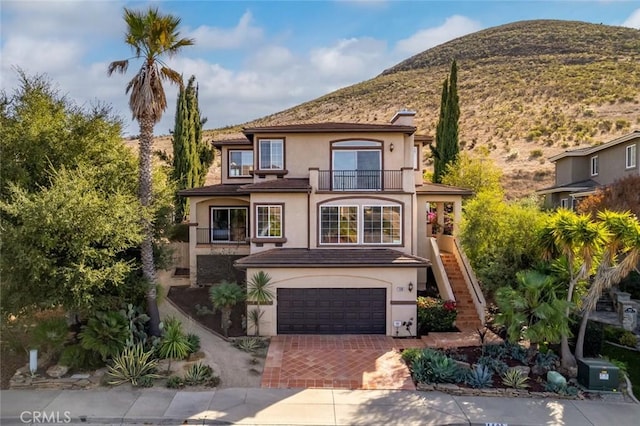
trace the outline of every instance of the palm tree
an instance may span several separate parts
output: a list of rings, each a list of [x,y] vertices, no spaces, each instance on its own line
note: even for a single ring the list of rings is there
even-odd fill
[[[249,299],[257,304],[256,312],[258,312],[253,316],[256,329],[256,335],[259,336],[260,332],[259,324],[262,314],[260,305],[269,303],[274,299],[275,295],[272,289],[271,277],[263,271],[259,271],[252,276],[248,283],[248,290],[247,295]]]
[[[166,65],[161,58],[166,55],[171,57],[184,47],[195,44],[193,39],[181,38],[177,28],[182,20],[171,15],[160,14],[157,8],[149,8],[145,13],[124,8],[124,18],[128,26],[125,41],[134,51],[134,58],[143,60],[142,66],[126,87],[126,93],[130,93],[129,105],[134,119],[138,121],[140,126],[139,145],[139,197],[144,210],[151,206],[152,190],[151,161],[154,126],[161,118],[167,106],[166,97],[162,83],[163,80],[182,85],[182,78],[180,74]],[[160,333],[159,327],[160,321],[156,296],[155,270],[153,252],[153,225],[145,214],[141,215],[145,236],[141,247],[142,269],[144,278],[147,283],[147,308],[150,319],[150,333],[157,337]],[[115,72],[126,73],[129,63],[129,59],[112,62],[108,67],[108,76]]]
[[[569,210],[561,209],[548,218],[541,232],[541,244],[545,258],[550,259],[559,255],[565,257],[569,278],[569,282],[566,299],[568,303],[565,309],[565,316],[569,317],[576,285],[581,281],[587,279],[592,270],[596,254],[604,242],[605,235],[601,224],[593,222],[589,216],[585,214],[579,215]],[[576,367],[576,360],[569,347],[568,332],[561,337],[561,361],[563,368]]]
[[[231,310],[237,303],[245,299],[246,294],[242,288],[237,283],[233,283],[226,281],[222,281],[219,285],[215,285],[210,288],[210,298],[214,307],[221,310],[221,324],[225,337],[228,337],[228,329],[231,322]]]
[[[583,314],[576,342],[575,356],[579,359],[583,358],[584,348],[584,342],[589,314],[595,307],[603,292],[617,284],[631,272],[635,269],[640,261],[640,223],[636,217],[629,212],[621,213],[617,212],[605,211],[597,214],[609,234],[602,258],[594,276],[593,282],[584,301],[583,308]]]

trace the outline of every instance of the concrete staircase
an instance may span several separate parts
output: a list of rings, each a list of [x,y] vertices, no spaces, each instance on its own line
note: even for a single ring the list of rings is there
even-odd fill
[[[474,331],[482,327],[482,325],[474,304],[472,296],[463,277],[463,274],[453,253],[441,252],[441,258],[456,301],[458,313],[456,323],[457,328],[461,331]]]

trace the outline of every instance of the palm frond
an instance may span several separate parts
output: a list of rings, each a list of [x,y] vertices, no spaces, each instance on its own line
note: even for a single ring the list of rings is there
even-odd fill
[[[118,72],[123,74],[127,71],[129,63],[129,60],[121,60],[117,61],[114,61],[110,63],[108,67],[107,73],[110,77],[114,72]]]
[[[162,78],[167,80],[177,85],[181,88],[184,86],[182,75],[176,71],[168,67],[164,66],[160,68],[160,74]]]

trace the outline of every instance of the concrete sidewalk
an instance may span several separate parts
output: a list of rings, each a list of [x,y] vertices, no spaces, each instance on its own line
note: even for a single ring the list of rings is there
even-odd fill
[[[640,424],[640,405],[628,403],[598,402],[592,401],[486,397],[459,397],[437,392],[363,390],[234,388],[208,391],[179,391],[167,389],[118,389],[78,391],[35,391],[7,390],[0,393],[0,421],[2,425],[83,423],[116,425],[127,424],[177,425],[184,424],[303,425],[481,425],[489,424],[530,425],[596,425],[635,426]]]

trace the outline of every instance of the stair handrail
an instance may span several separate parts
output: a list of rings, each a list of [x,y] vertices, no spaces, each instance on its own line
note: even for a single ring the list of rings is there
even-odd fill
[[[440,296],[446,300],[455,300],[455,297],[441,258],[437,240],[433,237],[429,237],[429,243],[431,247],[432,259],[432,271],[434,275]]]
[[[482,324],[485,324],[485,312],[486,302],[478,281],[468,259],[465,254],[457,238],[453,237],[454,247],[454,255],[459,264],[464,268],[463,277],[466,283],[470,293],[473,297],[475,307]]]

